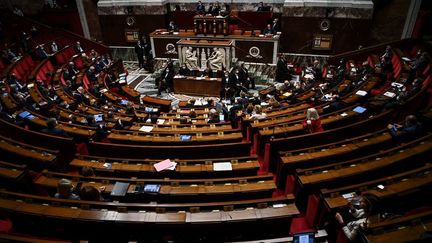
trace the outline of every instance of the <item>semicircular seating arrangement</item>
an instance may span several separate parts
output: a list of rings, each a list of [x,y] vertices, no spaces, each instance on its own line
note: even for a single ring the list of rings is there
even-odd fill
[[[373,195],[377,200],[372,222],[364,235],[371,242],[382,242],[398,235],[407,241],[419,239],[418,227],[432,224],[431,169],[432,139],[429,128],[432,116],[430,59],[425,69],[413,71],[406,59],[413,59],[413,50],[431,50],[429,44],[409,39],[369,47],[331,57],[323,69],[321,79],[285,96],[271,87],[260,91],[259,104],[264,107],[266,115],[264,119],[255,119],[244,109],[234,109],[238,103],[211,107],[191,106],[181,101],[178,108],[172,109],[170,100],[147,96],[142,96],[119,77],[126,72],[122,61],[111,57],[108,47],[63,30],[52,28],[22,17],[8,16],[1,21],[17,23],[9,33],[11,38],[36,26],[39,36],[25,37],[26,47],[14,50],[19,56],[8,63],[4,59],[0,64],[3,76],[1,84],[0,151],[0,239],[7,241],[64,242],[230,242],[254,241],[260,242],[292,242],[298,233],[313,233],[317,242],[349,242],[337,223],[334,214],[349,207],[351,198],[357,195]],[[424,132],[415,138],[399,141],[390,135],[387,124],[402,123],[409,114],[415,114],[423,124]],[[323,132],[309,133],[303,124],[307,111],[312,106],[319,112]],[[381,69],[379,58],[389,44],[392,48],[391,71]],[[208,123],[214,109],[226,115],[215,123]],[[48,49],[53,41],[61,47],[54,53]],[[270,98],[277,97],[279,107],[269,106]],[[325,99],[331,92],[339,94],[338,100]],[[76,52],[77,41],[83,46],[84,52]],[[342,58],[347,61],[340,68],[336,65]],[[41,47],[47,55],[40,56]]]

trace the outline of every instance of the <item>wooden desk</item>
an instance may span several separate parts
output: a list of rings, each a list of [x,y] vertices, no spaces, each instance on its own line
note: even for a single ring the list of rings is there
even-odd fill
[[[368,172],[376,172],[382,169],[397,165],[399,163],[407,160],[415,156],[428,153],[432,148],[432,141],[429,136],[414,141],[407,144],[372,156],[368,156],[366,162],[362,162],[361,160],[366,158],[359,158],[355,161],[347,161],[350,162],[343,165],[341,163],[337,163],[342,167],[337,169],[330,169],[320,168],[320,170],[324,170],[324,172],[308,175],[300,175],[299,180],[303,186],[324,186],[325,184],[334,183],[343,179],[351,178],[355,176],[364,175]]]
[[[217,78],[214,80],[207,78],[186,77],[175,77],[173,82],[174,88],[174,92],[177,93],[187,94],[189,95],[208,96],[219,97],[221,84],[221,79]]]
[[[403,193],[404,194],[413,189],[418,189],[422,186],[430,183],[431,174],[426,174],[432,169],[432,165],[428,164],[427,165],[411,170],[394,175],[388,176],[374,180],[331,189],[321,189],[321,193],[323,196],[327,206],[331,210],[347,206],[349,201],[343,197],[342,194],[360,191],[367,194],[371,193],[379,197],[384,196],[382,197],[396,196]],[[390,182],[389,187],[390,190],[379,191],[377,194],[375,189],[376,185],[382,184],[387,186],[388,182]],[[402,183],[400,187],[398,186],[398,182]],[[408,182],[408,188],[406,183],[404,182]]]

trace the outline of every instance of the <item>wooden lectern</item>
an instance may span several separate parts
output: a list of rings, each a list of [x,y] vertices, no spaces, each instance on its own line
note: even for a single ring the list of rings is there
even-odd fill
[[[228,35],[228,29],[227,16],[223,17],[224,16],[206,16],[198,15],[194,17],[194,22],[195,34],[214,35]]]

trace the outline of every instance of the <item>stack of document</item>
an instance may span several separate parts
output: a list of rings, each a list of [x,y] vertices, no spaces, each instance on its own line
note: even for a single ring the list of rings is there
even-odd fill
[[[175,170],[177,163],[172,161],[169,160],[171,159],[168,159],[164,160],[153,165],[157,172],[159,172],[165,170]]]

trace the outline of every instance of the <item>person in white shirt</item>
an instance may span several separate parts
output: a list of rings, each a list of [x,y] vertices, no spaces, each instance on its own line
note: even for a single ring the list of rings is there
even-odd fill
[[[350,202],[349,207],[349,214],[355,219],[347,223],[344,218],[339,212],[335,214],[336,221],[340,224],[345,235],[350,241],[356,241],[363,230],[367,227],[368,221],[368,215],[372,208],[371,200],[374,199],[368,197],[362,196],[353,198]]]
[[[267,113],[263,113],[261,105],[255,105],[254,108],[254,110],[252,114],[249,118],[249,120],[258,120],[265,119],[267,117],[266,114]]]

